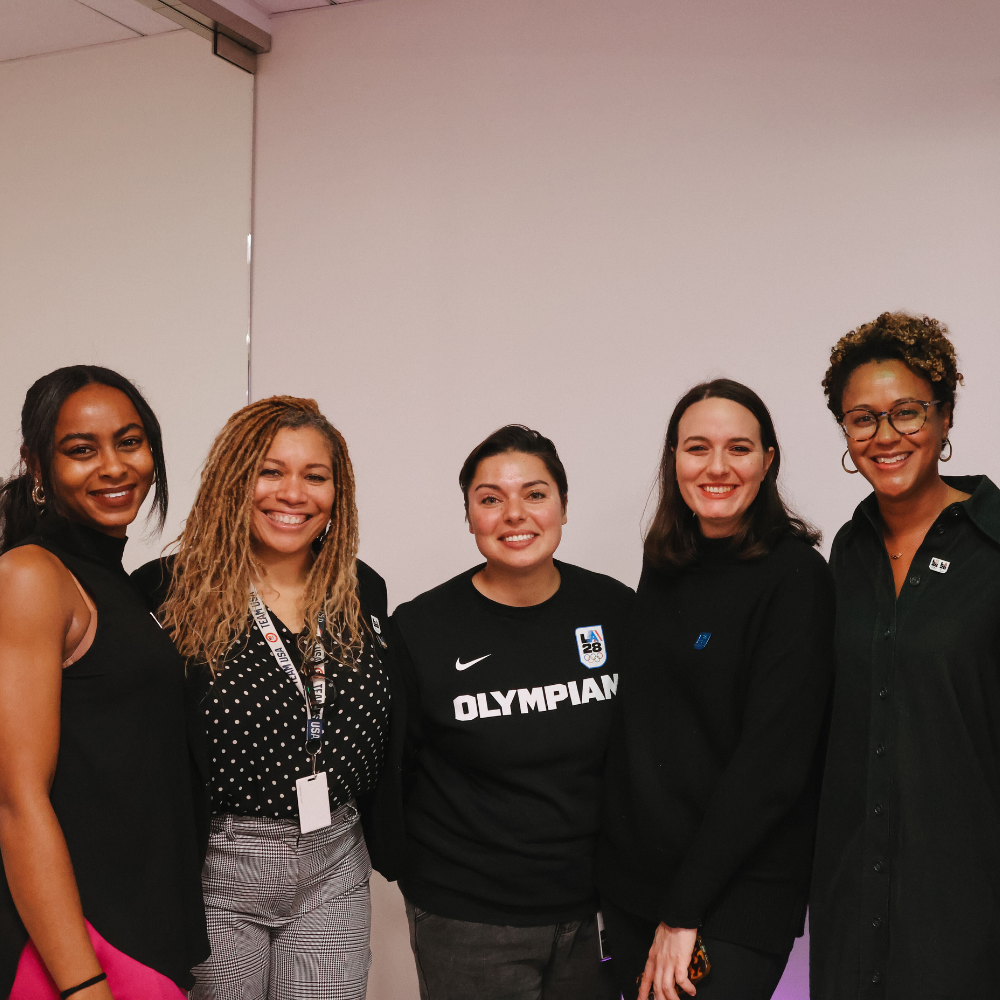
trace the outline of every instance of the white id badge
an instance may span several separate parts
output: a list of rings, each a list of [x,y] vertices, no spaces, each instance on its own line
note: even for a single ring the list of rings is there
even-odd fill
[[[317,774],[301,778],[296,781],[296,787],[300,819],[300,831],[304,834],[331,825],[331,815],[326,771],[322,771]]]

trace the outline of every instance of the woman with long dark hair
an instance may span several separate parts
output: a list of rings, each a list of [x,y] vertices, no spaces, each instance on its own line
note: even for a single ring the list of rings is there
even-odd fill
[[[31,1000],[71,996],[79,1000],[183,1000],[192,981],[189,970],[209,953],[200,885],[199,813],[185,726],[183,661],[148,611],[120,564],[127,530],[154,484],[153,516],[161,528],[167,507],[167,486],[159,423],[141,393],[123,376],[98,366],[76,366],[53,371],[30,386],[22,411],[22,469],[0,490],[0,843],[5,877],[0,877],[0,997]]]
[[[626,999],[677,1000],[679,990],[713,1000],[767,1000],[777,986],[795,937],[803,932],[819,786],[818,748],[832,670],[833,593],[829,570],[815,548],[819,536],[786,509],[777,488],[780,452],[770,413],[755,392],[735,381],[719,379],[692,388],[677,404],[669,421],[661,464],[659,505],[645,540],[644,565],[630,626],[629,663],[620,690],[620,714],[609,749],[604,827],[598,860],[602,905],[614,970]]]
[[[358,527],[353,470],[345,441],[311,399],[277,396],[251,403],[233,415],[215,440],[175,555],[141,568],[134,575],[188,663],[190,689],[210,751],[211,833],[203,878],[212,956],[196,969],[192,997],[201,1000],[364,1000],[370,958],[369,861],[356,802],[375,786],[388,725],[389,691],[383,666],[386,589],[381,577],[357,558]]]
[[[873,490],[835,537],[830,558],[837,591],[836,680],[810,908],[811,996],[816,1000],[856,998],[987,1000],[998,995],[1000,954],[1000,491],[986,475],[942,477],[939,463],[951,460],[956,387],[962,380],[946,327],[932,318],[887,312],[847,334],[834,346],[824,385],[829,407],[844,432],[843,470],[867,480]]]
[[[394,726],[405,724],[408,753],[391,757],[383,781],[394,788],[403,769],[400,809],[406,840],[399,871],[422,1000],[614,1000],[618,993],[600,959],[593,859],[599,825],[601,773],[623,657],[624,625],[634,595],[617,580],[554,559],[566,518],[568,488],[565,470],[552,441],[523,425],[508,425],[491,434],[470,453],[458,475],[469,526],[484,561],[396,609],[393,620],[406,688],[405,713],[396,698]]]

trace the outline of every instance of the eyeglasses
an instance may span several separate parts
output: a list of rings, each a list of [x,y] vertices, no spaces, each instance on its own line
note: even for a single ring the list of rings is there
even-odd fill
[[[921,429],[927,418],[928,407],[941,401],[908,400],[897,404],[890,410],[878,412],[868,408],[860,407],[847,411],[842,417],[840,422],[847,436],[858,442],[869,440],[876,434],[880,423],[883,417],[887,418],[891,426],[901,435],[912,435]]]

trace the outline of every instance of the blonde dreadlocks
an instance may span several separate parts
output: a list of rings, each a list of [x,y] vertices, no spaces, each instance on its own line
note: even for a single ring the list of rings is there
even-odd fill
[[[219,671],[234,642],[247,631],[251,582],[263,575],[263,567],[253,553],[250,527],[256,483],[264,459],[279,429],[315,428],[329,441],[336,494],[331,524],[308,575],[303,616],[306,627],[297,642],[305,655],[318,641],[317,619],[323,610],[328,624],[324,639],[331,657],[354,667],[364,644],[355,563],[358,546],[358,522],[353,471],[344,437],[324,418],[315,400],[285,396],[275,396],[253,403],[234,413],[216,439],[205,464],[194,505],[179,539],[170,587],[163,608],[163,622],[181,653],[191,661],[206,663],[214,674]]]

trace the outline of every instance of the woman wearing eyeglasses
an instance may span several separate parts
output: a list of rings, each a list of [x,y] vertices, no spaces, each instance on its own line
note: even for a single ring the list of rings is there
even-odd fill
[[[862,475],[875,489],[836,536],[830,559],[837,587],[836,685],[810,900],[812,1000],[872,997],[907,1000],[917,996],[977,1000],[995,996],[1000,965],[1000,491],[986,476],[941,477],[938,462],[950,460],[955,388],[962,380],[945,327],[933,319],[886,313],[844,336],[834,348],[824,384],[829,404],[845,432],[844,470]]]

